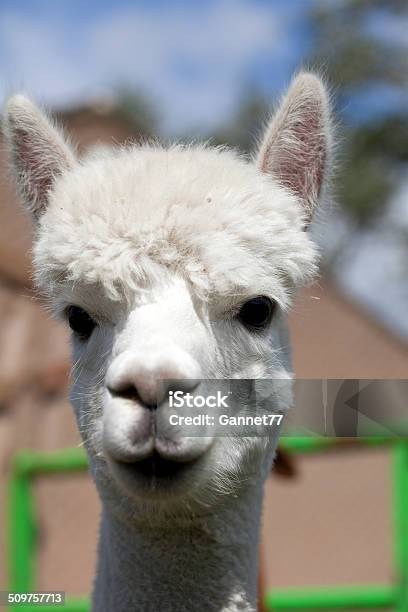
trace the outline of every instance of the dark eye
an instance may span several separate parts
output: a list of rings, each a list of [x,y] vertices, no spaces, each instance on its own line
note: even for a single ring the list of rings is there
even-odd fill
[[[68,320],[70,327],[77,336],[83,340],[87,340],[91,335],[93,331],[96,326],[95,322],[85,310],[77,306],[69,306],[66,311]]]
[[[237,317],[241,323],[251,330],[262,330],[267,326],[271,319],[277,303],[265,296],[260,296],[251,299],[244,303],[240,308]]]

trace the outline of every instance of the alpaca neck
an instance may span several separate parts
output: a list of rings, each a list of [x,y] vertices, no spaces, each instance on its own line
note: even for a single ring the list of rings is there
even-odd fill
[[[199,610],[211,612],[241,612],[257,610],[258,537],[261,501],[261,486],[247,490],[239,499],[232,500],[231,507],[225,505],[209,517],[190,522],[188,526],[175,526],[157,527],[125,524],[104,509],[102,517],[97,578],[95,585],[93,607],[94,612],[147,612],[159,610],[165,612]]]

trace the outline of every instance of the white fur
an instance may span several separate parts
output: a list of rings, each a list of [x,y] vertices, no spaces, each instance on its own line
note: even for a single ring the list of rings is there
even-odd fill
[[[315,75],[299,74],[268,130],[256,165],[228,150],[200,146],[131,146],[123,149],[99,151],[79,161],[58,134],[27,98],[12,98],[6,112],[5,131],[20,192],[38,222],[34,256],[37,285],[48,297],[54,310],[62,315],[71,303],[86,309],[99,324],[88,341],[73,340],[74,365],[71,398],[103,505],[99,559],[93,609],[102,612],[209,610],[255,610],[256,603],[257,548],[263,481],[269,471],[277,443],[277,430],[265,429],[262,436],[196,437],[180,432],[166,436],[145,434],[148,405],[157,400],[156,429],[165,417],[167,408],[161,403],[163,379],[183,379],[183,388],[208,392],[217,388],[217,379],[271,379],[275,398],[269,408],[283,413],[290,405],[290,389],[278,381],[292,377],[285,315],[297,289],[312,278],[316,270],[316,250],[304,230],[321,189],[329,152],[329,134],[326,93]],[[164,458],[186,464],[185,475],[160,487],[154,478],[148,487],[137,476],[137,464],[154,449]],[[257,334],[247,330],[235,316],[243,302],[257,295],[270,296],[279,306],[268,329]],[[123,389],[130,385],[138,392],[137,399],[124,396]]]

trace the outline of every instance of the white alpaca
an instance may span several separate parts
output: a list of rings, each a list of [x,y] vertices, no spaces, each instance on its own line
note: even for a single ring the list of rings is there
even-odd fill
[[[305,230],[322,190],[328,162],[330,138],[327,97],[321,81],[311,73],[298,75],[267,130],[256,161],[251,163],[230,151],[199,146],[131,146],[125,149],[99,151],[80,160],[48,119],[23,95],[9,99],[3,126],[20,195],[36,221],[34,260],[37,283],[57,314],[67,319],[72,329],[74,365],[71,398],[102,504],[99,556],[92,606],[96,612],[256,610],[257,601],[257,553],[263,482],[270,469],[278,438],[277,428],[264,425],[263,436],[218,436],[208,427],[205,436],[190,436],[184,427],[166,428],[169,412],[169,389],[197,395],[220,389],[216,379],[271,379],[275,396],[268,412],[285,411],[289,400],[278,380],[291,377],[285,317],[296,289],[314,276],[317,254]]]

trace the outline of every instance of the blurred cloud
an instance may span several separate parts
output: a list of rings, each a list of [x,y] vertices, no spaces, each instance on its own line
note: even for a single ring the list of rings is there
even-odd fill
[[[197,129],[207,131],[223,122],[236,107],[244,84],[271,92],[276,84],[273,67],[278,66],[277,75],[282,76],[282,66],[291,62],[299,43],[290,39],[291,15],[281,4],[242,0],[224,0],[195,3],[183,2],[120,3],[104,2],[83,8],[76,1],[77,11],[66,0],[56,3],[45,2],[38,5],[38,10],[27,10],[19,3],[3,3],[0,15],[0,69],[2,94],[23,88],[37,98],[56,107],[109,94],[121,85],[130,85],[148,94],[157,104],[162,113],[164,130],[169,133]]]
[[[367,31],[377,37],[381,40],[404,47],[408,47],[408,18],[406,14],[399,15],[393,14],[385,10],[378,10],[371,14],[367,24]]]

